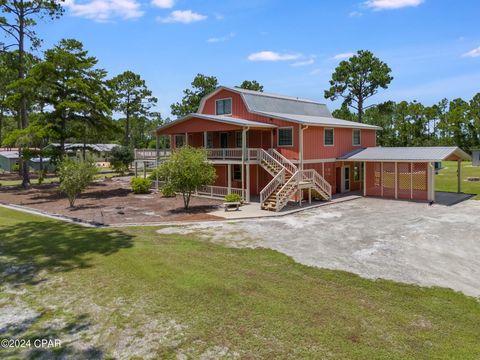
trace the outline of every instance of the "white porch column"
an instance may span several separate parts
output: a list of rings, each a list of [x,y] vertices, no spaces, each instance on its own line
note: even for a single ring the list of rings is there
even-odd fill
[[[233,165],[229,164],[227,166],[227,172],[228,194],[232,193],[231,192],[232,182],[232,166]]]
[[[205,130],[203,134],[204,136],[204,146],[205,150],[207,148],[208,134]]]
[[[457,193],[461,193],[461,160],[457,160]]]
[[[299,166],[300,170],[303,170],[303,146],[303,130],[301,123],[299,126]]]
[[[397,177],[398,169],[398,163],[396,162],[394,163],[395,167],[395,173],[394,171],[395,177],[394,185],[395,187],[395,199],[398,199],[398,175]]]
[[[250,165],[249,161],[247,161],[246,168],[246,202],[250,202]]]
[[[435,201],[435,168],[434,163],[428,163],[427,169],[427,178],[428,190],[427,192],[429,201]]]
[[[242,158],[241,171],[241,175],[242,191],[243,197],[246,201],[245,186],[245,170],[246,150],[246,133],[247,129],[243,127],[242,132]]]
[[[366,198],[367,194],[367,190],[366,185],[367,185],[366,178],[366,174],[367,170],[366,166],[366,162],[363,162],[363,193]]]

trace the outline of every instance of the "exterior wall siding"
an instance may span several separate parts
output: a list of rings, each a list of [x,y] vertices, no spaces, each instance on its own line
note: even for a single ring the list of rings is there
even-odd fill
[[[337,158],[347,153],[357,149],[376,146],[376,131],[361,129],[361,144],[357,146],[353,146],[353,129],[347,128],[334,128],[334,146],[328,146],[324,145],[324,133],[325,127],[311,126],[304,131],[304,160],[313,159],[330,159]]]

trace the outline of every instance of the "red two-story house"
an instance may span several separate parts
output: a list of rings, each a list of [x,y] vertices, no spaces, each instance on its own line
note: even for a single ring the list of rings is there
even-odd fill
[[[315,196],[329,201],[333,194],[361,190],[366,195],[423,200],[434,200],[434,181],[433,162],[448,159],[463,160],[469,156],[458,148],[376,148],[376,131],[381,129],[376,126],[338,119],[333,117],[325,104],[310,100],[222,86],[202,99],[198,112],[171,122],[157,129],[156,136],[169,136],[172,149],[186,145],[206,148],[209,160],[214,164],[217,172],[216,183],[199,191],[213,196],[223,196],[229,193],[239,193],[246,201],[259,198],[262,208],[279,211],[289,200]]]

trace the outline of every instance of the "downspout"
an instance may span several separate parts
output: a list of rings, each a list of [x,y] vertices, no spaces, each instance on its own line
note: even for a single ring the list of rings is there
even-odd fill
[[[304,130],[308,129],[309,125],[307,125],[304,127],[303,128],[301,123],[300,127],[299,138],[299,163],[300,170],[303,170],[304,166],[304,162],[303,164],[304,158],[304,133],[303,135]]]

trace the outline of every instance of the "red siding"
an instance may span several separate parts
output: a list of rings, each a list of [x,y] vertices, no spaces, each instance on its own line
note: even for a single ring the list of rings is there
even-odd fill
[[[312,126],[304,130],[304,159],[330,159],[337,158],[353,150],[366,147],[372,147],[376,146],[376,134],[375,130],[361,130],[361,143],[358,147],[353,145],[353,129],[347,128],[334,128],[334,146],[324,146],[324,127],[314,127]]]
[[[193,132],[202,133],[205,131],[211,132],[212,131],[232,131],[242,129],[238,126],[222,123],[214,122],[202,119],[196,118],[190,119],[162,130],[162,134],[172,135],[174,134],[195,133]]]

